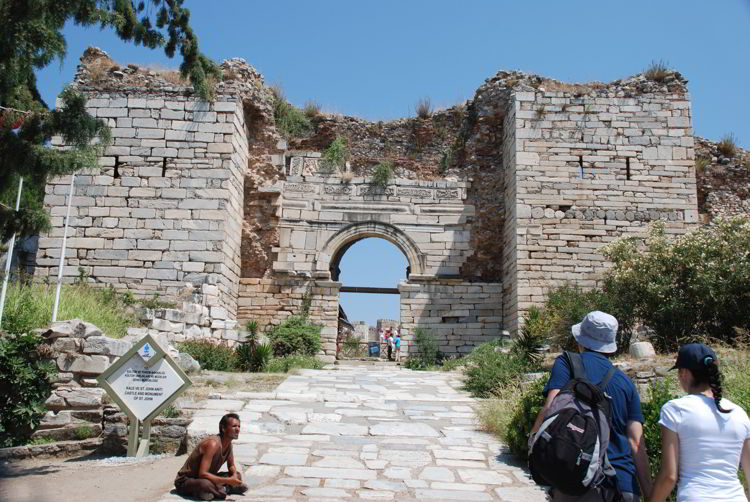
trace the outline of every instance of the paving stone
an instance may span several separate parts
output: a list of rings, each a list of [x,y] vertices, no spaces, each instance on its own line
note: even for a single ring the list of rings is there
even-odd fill
[[[337,456],[333,456],[331,457],[325,457],[320,460],[313,462],[311,466],[320,467],[349,468],[359,468],[363,469],[366,467],[361,462],[351,457]]]
[[[434,467],[428,466],[423,469],[419,475],[419,479],[427,480],[432,481],[437,481],[452,482],[456,479],[453,471],[447,468],[443,467]]]
[[[475,469],[458,469],[458,474],[462,481],[466,483],[489,484],[497,485],[506,484],[510,484],[513,480],[508,476],[491,470],[483,469],[485,470]]]
[[[313,478],[282,478],[278,480],[277,479],[277,483],[282,485],[295,486],[316,487],[320,485],[320,480]]]
[[[541,488],[537,487],[503,487],[495,489],[495,493],[499,496],[502,501],[507,502],[538,502],[546,500],[546,496]]]
[[[364,487],[368,489],[374,490],[393,491],[397,492],[401,491],[405,491],[407,487],[403,482],[392,481],[386,480],[372,480],[364,483]]]
[[[302,490],[303,494],[309,497],[329,497],[338,498],[351,497],[348,493],[342,489],[334,488],[318,487],[320,488],[310,488]]]
[[[421,489],[416,489],[416,497],[421,500],[449,500],[472,501],[479,501],[492,500],[491,495],[483,492],[478,492],[455,490],[443,490]]]
[[[283,466],[290,465],[305,465],[307,461],[308,455],[301,454],[281,453],[268,453],[260,457],[259,464],[267,464]]]
[[[361,487],[361,482],[357,480],[343,479],[327,479],[323,482],[325,487],[345,489],[357,489]]]
[[[354,469],[332,468],[315,467],[293,466],[286,468],[285,473],[292,477],[304,477],[329,478],[351,479],[360,480],[368,480],[375,479],[378,474],[374,471],[363,469]]]
[[[375,436],[386,436],[390,437],[397,436],[436,437],[440,435],[436,430],[427,424],[408,422],[393,422],[391,423],[382,423],[370,427],[370,435]]]
[[[437,459],[469,460],[485,461],[487,457],[483,453],[476,451],[465,451],[446,449],[438,449],[433,452]]]
[[[440,482],[431,482],[430,487],[431,489],[448,490],[457,490],[480,491],[485,491],[486,487],[485,485],[474,484],[464,483]]]
[[[226,412],[241,411],[245,405],[245,401],[235,400],[229,400],[221,399],[217,400],[209,399],[204,402],[203,408],[208,409],[221,410]]]
[[[347,423],[330,423],[328,424],[311,424],[304,427],[301,433],[302,435],[311,434],[322,434],[334,436],[362,436],[366,435],[368,430],[366,426]]]

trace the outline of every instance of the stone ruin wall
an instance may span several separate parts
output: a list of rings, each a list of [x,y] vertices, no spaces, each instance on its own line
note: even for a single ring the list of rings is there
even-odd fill
[[[506,220],[514,226],[505,235],[515,243],[515,256],[509,255],[507,280],[517,289],[508,302],[508,314],[521,313],[531,305],[543,303],[548,287],[570,282],[586,287],[594,286],[608,266],[600,251],[602,246],[620,237],[644,235],[650,221],[662,220],[668,233],[681,234],[698,223],[698,214],[690,101],[679,74],[675,74],[670,82],[661,86],[641,76],[582,92],[538,88],[514,91],[509,112],[516,126],[508,133],[515,161],[508,163],[508,178],[515,179],[514,198],[508,197],[508,204],[514,203],[514,215]]]
[[[739,148],[733,156],[727,156],[719,150],[717,142],[710,141],[696,136],[696,145],[695,149],[697,177],[698,204],[702,222],[709,223],[718,218],[725,218],[750,215],[750,151]]]
[[[79,177],[66,277],[73,279],[81,265],[96,281],[144,294],[189,295],[191,302],[210,306],[210,318],[258,321],[261,326],[276,324],[300,311],[307,298],[312,320],[323,324],[325,354],[334,355],[340,284],[329,274],[349,244],[368,235],[391,240],[408,256],[412,275],[399,286],[405,341],[416,326],[430,327],[446,353],[461,353],[507,329],[514,331],[526,307],[543,301],[548,287],[568,281],[592,287],[607,267],[598,248],[622,235],[642,235],[651,220],[664,220],[669,232],[682,233],[698,220],[690,103],[682,77],[675,72],[661,85],[639,76],[609,84],[570,85],[518,72],[500,72],[479,88],[472,100],[424,118],[410,118],[384,123],[331,115],[313,117],[311,132],[284,142],[273,125],[273,96],[256,71],[238,59],[223,63],[230,80],[218,84],[215,104],[199,103],[184,85],[170,85],[146,69],[116,67],[102,80],[95,80],[92,68],[102,55],[94,53],[82,67],[76,84],[89,95],[91,111],[110,122],[116,142],[102,159],[103,172]],[[60,178],[47,187],[54,228],[40,245],[38,275],[56,274],[55,245],[60,239],[67,180]],[[320,153],[339,135],[349,139],[351,180],[317,172]],[[378,191],[368,183],[376,164],[391,161],[395,176],[386,190]],[[216,296],[202,294],[206,286],[220,290]]]

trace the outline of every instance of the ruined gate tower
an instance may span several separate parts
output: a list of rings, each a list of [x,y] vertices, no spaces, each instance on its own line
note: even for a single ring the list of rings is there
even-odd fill
[[[543,302],[546,289],[566,281],[593,286],[607,266],[599,247],[623,235],[642,235],[650,221],[662,219],[669,233],[682,233],[698,220],[690,103],[683,78],[676,72],[663,82],[651,82],[642,75],[608,84],[571,85],[518,72],[501,72],[480,87],[471,101],[428,116],[377,124],[349,117],[317,116],[304,137],[282,140],[273,122],[273,94],[256,71],[239,59],[224,62],[225,80],[217,84],[215,102],[200,102],[185,85],[160,72],[131,66],[122,69],[98,49],[87,50],[74,84],[87,95],[89,111],[109,123],[115,140],[100,160],[101,170],[77,176],[65,276],[72,281],[81,266],[93,281],[144,295],[154,294],[200,304],[205,327],[199,335],[236,341],[236,322],[254,318],[262,327],[299,312],[304,300],[310,300],[312,319],[323,324],[324,355],[334,357],[340,285],[335,279],[337,263],[350,244],[365,237],[379,237],[394,243],[409,260],[409,277],[399,285],[401,320],[407,341],[416,326],[429,328],[445,353],[464,353],[479,343],[499,336],[501,329],[516,331],[522,313],[532,304]],[[40,239],[36,275],[55,276],[69,178],[50,181],[45,202],[51,208],[53,229]],[[339,135],[349,139],[352,170],[346,173],[321,171],[320,153]],[[372,168],[386,159],[393,164],[395,176],[384,189],[371,185]]]

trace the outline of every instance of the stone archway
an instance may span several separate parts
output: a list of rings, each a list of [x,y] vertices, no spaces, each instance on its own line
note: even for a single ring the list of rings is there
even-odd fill
[[[338,262],[343,254],[350,245],[364,238],[373,237],[381,238],[390,242],[400,249],[406,257],[409,264],[410,276],[424,276],[425,258],[415,242],[404,232],[393,225],[375,221],[365,221],[351,224],[343,228],[328,239],[323,248],[316,256],[315,271],[317,276],[330,278],[330,268]]]

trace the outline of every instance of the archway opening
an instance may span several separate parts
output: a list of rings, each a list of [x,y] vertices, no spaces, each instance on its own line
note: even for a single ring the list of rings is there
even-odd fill
[[[379,330],[398,329],[400,322],[400,297],[397,285],[408,277],[409,263],[404,253],[395,245],[385,239],[374,237],[367,237],[347,244],[337,254],[331,262],[331,277],[342,283],[340,298],[340,314],[337,352],[339,357],[375,357],[379,355],[382,347],[383,356],[387,356],[386,347],[382,344]]]

